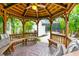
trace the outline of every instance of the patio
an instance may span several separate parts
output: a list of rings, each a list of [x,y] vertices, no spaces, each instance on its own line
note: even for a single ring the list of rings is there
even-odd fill
[[[73,3],[0,3],[0,26],[1,24],[0,29],[0,55],[18,56],[61,56],[72,52],[75,51],[79,50],[79,41],[78,43],[79,36],[78,31],[79,33],[79,28],[78,24],[79,25],[78,21],[79,17],[78,13],[79,11],[79,4]]]

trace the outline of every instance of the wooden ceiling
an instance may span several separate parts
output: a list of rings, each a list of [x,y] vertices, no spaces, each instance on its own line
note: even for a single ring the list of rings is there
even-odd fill
[[[41,17],[55,17],[60,15],[64,13],[64,11],[67,11],[67,12],[71,11],[71,10],[75,4],[74,3],[37,3],[37,4],[35,3],[35,5],[37,5],[37,8],[38,10],[36,11],[31,8],[32,5],[32,3],[6,3],[4,4],[3,2],[1,5],[3,6],[3,7],[6,11],[8,14],[14,15],[14,16],[17,16],[17,17],[24,17],[24,18],[27,18],[27,17],[41,18]],[[34,3],[33,4],[34,4]]]

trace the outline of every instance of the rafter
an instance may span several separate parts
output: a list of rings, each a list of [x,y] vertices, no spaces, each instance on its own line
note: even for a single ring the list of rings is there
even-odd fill
[[[39,16],[38,14],[38,10],[36,10],[37,20]]]
[[[37,7],[40,7],[38,9],[40,10],[35,11],[31,9],[33,3],[30,3],[29,3],[28,7],[26,3],[16,3],[16,4],[9,6],[7,6],[9,7],[4,9],[7,10],[9,13],[10,11],[12,15],[13,13],[13,15],[21,17],[21,16],[24,17],[29,17],[27,16],[39,18],[42,17],[55,17],[63,13],[63,9],[65,12],[65,10],[69,13],[73,8],[75,5],[72,3],[63,4],[61,3],[62,4],[54,3],[48,3],[44,4],[40,3],[35,3],[37,4],[34,3]],[[73,4],[73,5],[72,6],[72,4]]]
[[[37,6],[44,8],[47,12],[49,15],[49,16],[53,16],[52,15],[47,8],[48,3],[47,5],[46,3],[46,6],[40,4],[40,5]]]
[[[13,4],[5,8],[5,9],[9,9],[10,8],[13,6],[17,5],[19,3],[14,3],[16,4]]]
[[[71,5],[72,4],[68,4],[67,7],[68,10],[69,8]]]
[[[26,7],[23,13],[23,16],[25,16],[29,8],[30,10],[31,6],[31,5],[27,7]]]
[[[19,4],[15,6],[23,10],[26,8],[20,4]]]
[[[11,9],[10,11],[6,11],[8,12],[6,13],[17,17],[24,18],[26,17],[20,16],[22,15],[16,14],[14,11],[13,13]]]
[[[65,9],[67,8],[63,6],[56,3],[53,3],[56,5],[64,9]]]
[[[57,17],[60,15],[61,15],[65,12],[63,11],[60,12],[52,16],[52,18]]]
[[[48,12],[49,16],[53,16],[52,15],[47,8],[44,9]]]
[[[55,10],[56,11],[51,12],[52,14],[56,12],[62,8],[60,7]]]
[[[16,6],[11,7],[21,12],[22,12],[24,11]]]
[[[12,10],[21,14],[23,13],[19,11],[14,8],[9,8]]]
[[[71,7],[71,9],[70,7],[67,13],[70,13],[72,9],[73,9],[76,4],[73,3]]]

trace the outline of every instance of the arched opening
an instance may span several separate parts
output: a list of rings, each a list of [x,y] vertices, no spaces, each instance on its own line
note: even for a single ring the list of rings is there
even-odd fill
[[[23,32],[22,26],[23,26],[21,21],[18,19],[14,17],[9,17],[7,21],[7,31],[5,31],[9,34],[19,34]]]
[[[38,24],[38,36],[42,37],[40,38],[42,42],[44,42],[48,43],[48,39],[50,39],[50,23],[48,19],[41,19]]]
[[[37,26],[36,22],[32,21],[26,21],[24,25],[24,31],[25,33],[32,32],[37,32]]]
[[[0,16],[0,34],[3,33],[3,18],[4,17]]]
[[[62,17],[57,17],[59,18],[55,18],[52,25],[52,32],[60,33],[65,34],[66,27],[66,23],[64,18]]]

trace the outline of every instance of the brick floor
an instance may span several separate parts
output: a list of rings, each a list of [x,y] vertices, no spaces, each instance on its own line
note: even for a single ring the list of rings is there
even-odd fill
[[[15,49],[17,50],[10,55],[13,56],[49,56],[53,54],[54,50],[53,46],[51,49],[51,47],[49,48],[47,43],[38,43],[33,45],[27,46],[19,46]]]

